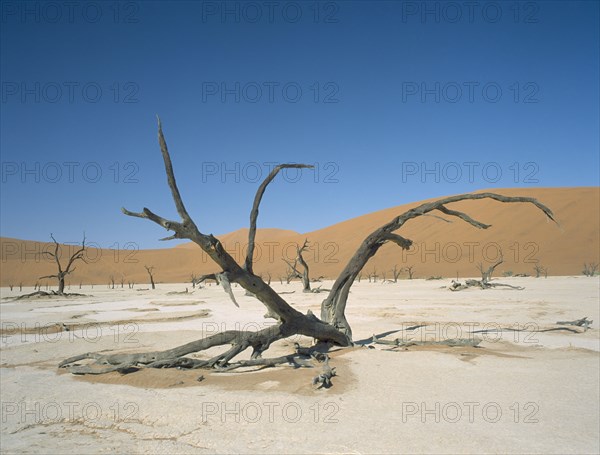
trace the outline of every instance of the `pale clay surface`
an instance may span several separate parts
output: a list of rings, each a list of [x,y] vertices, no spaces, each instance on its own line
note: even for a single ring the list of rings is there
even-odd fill
[[[469,329],[508,327],[530,329],[555,327],[556,321],[587,317],[595,321],[586,333],[552,332],[543,333],[507,332],[480,334],[482,348],[414,348],[393,352],[378,344],[374,350],[361,347],[332,354],[332,365],[339,371],[330,390],[314,390],[309,382],[319,369],[282,367],[253,373],[161,370],[143,371],[124,376],[78,378],[55,368],[63,358],[89,351],[140,351],[165,349],[227,329],[257,330],[269,324],[262,304],[234,286],[239,310],[215,284],[186,295],[166,295],[170,291],[183,291],[189,284],[162,284],[154,291],[84,287],[81,291],[94,297],[13,302],[3,299],[0,307],[3,332],[1,348],[1,453],[352,453],[599,453],[600,318],[599,277],[551,277],[543,278],[497,278],[498,282],[525,286],[525,291],[472,289],[456,293],[440,288],[451,281],[402,280],[395,284],[356,282],[350,296],[347,313],[356,341],[425,322],[427,328],[393,333],[386,337],[419,340],[470,337]],[[297,291],[283,297],[303,313],[310,309],[317,315],[324,294],[301,294],[301,283],[277,284],[272,285],[277,291]],[[71,332],[10,334],[14,327],[29,329],[59,322],[91,324]],[[291,353],[293,340],[283,340],[264,354],[269,357]],[[18,294],[2,288],[2,298]],[[193,317],[205,309],[211,310],[207,317]],[[218,350],[198,354],[203,358]]]

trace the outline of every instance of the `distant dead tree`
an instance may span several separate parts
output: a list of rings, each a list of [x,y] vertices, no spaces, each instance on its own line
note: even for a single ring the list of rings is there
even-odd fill
[[[19,284],[19,291],[21,292],[23,287],[23,283],[21,281]]]
[[[145,268],[149,276],[150,281],[152,290],[153,289],[155,289],[155,285],[154,278],[153,274],[154,266],[150,266],[144,265]]]
[[[116,288],[115,287],[115,279],[114,275],[110,275],[109,279],[110,283],[111,290],[112,289]]]
[[[297,277],[301,276],[292,263],[284,258],[281,259],[286,263],[287,266],[285,274],[285,278],[286,284],[290,284],[291,280]]]
[[[472,287],[479,287],[482,289],[488,289],[494,287],[505,287],[518,290],[525,289],[522,287],[499,283],[490,283],[491,278],[495,270],[503,261],[502,251],[501,250],[497,261],[486,269],[484,267],[482,263],[479,263],[477,267],[480,272],[482,277],[481,280],[467,279],[464,285],[456,280],[452,280],[452,284],[448,287],[452,291],[458,291]]]
[[[597,273],[599,265],[598,263],[584,263],[584,269],[582,272],[584,276],[592,277]]]
[[[267,272],[267,284],[270,286],[272,278],[272,276],[270,272]]]
[[[534,278],[538,278],[542,276],[540,275],[544,275],[545,278],[547,278],[548,270],[547,268],[539,264],[538,264],[534,266],[534,270],[536,274]]]
[[[292,278],[297,278],[301,279],[303,286],[303,292],[311,292],[309,272],[309,267],[301,254],[307,249],[308,245],[308,240],[306,239],[301,247],[298,245],[296,245],[296,255],[295,259],[293,263],[285,259],[284,260],[288,266],[287,276],[288,284]],[[298,263],[302,268],[302,273],[298,269]]]
[[[309,267],[301,254],[308,248],[308,241],[306,238],[302,247],[297,246],[297,254],[296,258],[297,262],[301,265],[302,269],[302,275],[301,277],[303,285],[303,292],[311,292],[309,272]]]
[[[404,267],[404,269],[408,274],[408,279],[411,280],[413,279],[415,271],[413,265],[412,265]]]
[[[396,283],[397,283],[398,279],[399,278],[402,271],[402,268],[399,269],[396,264],[392,270],[393,282]]]
[[[357,276],[357,280],[360,284],[360,282],[362,278],[362,273],[359,273]]]
[[[370,283],[372,279],[374,281],[372,282],[377,282],[377,278],[380,276],[377,273],[376,268],[374,267],[372,272],[368,275],[369,281]]]
[[[124,284],[125,280],[123,276],[120,278],[120,282],[121,288],[124,288]]]
[[[386,272],[384,271],[380,272],[382,273],[382,282],[385,283],[386,281]]]
[[[373,282],[377,282],[379,277],[379,274],[377,273],[375,268],[374,267],[373,276],[372,274],[373,280]]]
[[[80,260],[87,264],[84,254],[85,250],[85,234],[82,241],[81,248],[77,249],[70,257],[64,270],[63,269],[60,260],[61,250],[60,246],[51,233],[50,235],[55,245],[54,252],[44,251],[40,254],[45,254],[54,259],[57,266],[57,273],[53,275],[42,276],[38,279],[43,279],[56,278],[58,282],[58,289],[56,294],[60,295],[64,295],[65,280],[66,276],[73,272],[77,268],[73,266],[76,261]]]
[[[9,282],[9,287],[10,291],[14,291],[13,290],[14,285],[10,283]]]
[[[253,255],[259,206],[265,189],[282,169],[291,168],[297,169],[311,167],[303,164],[282,164],[275,166],[258,188],[251,211],[247,254],[243,265],[239,264],[216,237],[202,233],[186,209],[176,182],[171,159],[159,120],[158,137],[168,183],[180,220],[167,220],[145,207],[140,213],[122,209],[125,215],[149,220],[174,233],[165,239],[189,239],[201,248],[215,263],[219,271],[214,274],[227,284],[235,283],[251,293],[264,304],[268,312],[276,317],[277,323],[259,330],[228,330],[176,347],[155,352],[99,353],[89,352],[89,346],[82,344],[81,348],[84,353],[65,360],[58,365],[75,374],[97,374],[118,371],[124,374],[141,368],[216,368],[220,371],[230,371],[238,368],[290,364],[300,366],[299,359],[313,359],[322,364],[322,373],[313,379],[313,384],[329,384],[336,371],[329,364],[329,356],[323,352],[333,345],[345,347],[353,346],[352,330],[346,316],[346,307],[351,288],[359,273],[384,244],[391,242],[407,250],[414,242],[395,233],[408,222],[431,212],[440,212],[444,215],[462,220],[478,229],[486,229],[491,226],[475,220],[465,213],[451,209],[448,205],[462,201],[489,199],[503,203],[530,203],[554,221],[553,212],[534,198],[509,196],[486,192],[457,195],[422,204],[394,217],[391,221],[376,229],[365,238],[339,275],[321,306],[320,318],[309,311],[305,314],[292,307],[286,300],[253,272]],[[263,359],[263,355],[274,342],[298,335],[315,339],[318,345],[308,348],[297,345],[289,355]],[[221,353],[212,352],[209,359],[187,356],[219,346],[225,347]],[[250,348],[252,352],[249,359],[234,359]],[[91,359],[91,363],[81,364],[83,359]]]
[[[482,287],[486,287],[491,279],[493,273],[498,266],[504,262],[502,253],[500,250],[499,259],[485,270],[482,263],[480,262],[477,267],[481,274],[481,279]]]
[[[195,288],[196,284],[196,280],[199,278],[193,273],[192,273],[190,275],[190,280],[193,288]]]

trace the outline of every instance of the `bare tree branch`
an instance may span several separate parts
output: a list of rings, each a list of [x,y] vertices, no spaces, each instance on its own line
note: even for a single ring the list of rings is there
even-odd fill
[[[244,269],[250,273],[253,273],[253,266],[252,264],[255,245],[256,225],[259,212],[259,206],[266,188],[276,176],[280,170],[288,168],[294,168],[298,169],[305,168],[312,168],[315,166],[302,164],[282,164],[275,167],[265,179],[258,188],[250,215],[250,220],[248,244],[247,256],[244,265]]]
[[[550,209],[533,198],[529,197],[517,197],[505,196],[493,193],[485,192],[474,194],[464,194],[448,197],[435,201],[422,204],[401,214],[373,232],[365,239],[336,280],[328,297],[323,301],[321,309],[321,319],[331,324],[351,338],[351,330],[345,315],[346,304],[350,289],[356,277],[371,257],[375,255],[381,246],[390,239],[390,234],[399,229],[408,221],[436,210],[441,211],[448,215],[457,217],[478,228],[486,229],[490,226],[476,221],[464,213],[448,209],[445,205],[456,202],[467,200],[491,199],[505,203],[531,203],[540,210],[551,220],[555,222],[554,215]]]
[[[461,212],[452,210],[442,206],[437,209],[446,214],[457,217],[480,229],[486,229],[492,226],[476,221],[466,214]]]
[[[192,226],[195,226],[185,207],[176,183],[171,160],[167,145],[163,133],[160,119],[157,115],[158,129],[158,138],[163,158],[169,186],[171,190],[173,199],[178,212],[182,219],[184,224],[188,224]]]

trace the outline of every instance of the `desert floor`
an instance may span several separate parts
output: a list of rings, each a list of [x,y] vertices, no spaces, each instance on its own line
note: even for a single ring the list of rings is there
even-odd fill
[[[525,290],[466,290],[454,293],[445,288],[451,280],[403,280],[396,283],[356,283],[351,292],[347,314],[357,341],[367,342],[376,333],[388,340],[419,341],[477,337],[483,340],[478,347],[415,346],[390,350],[390,345],[376,344],[333,350],[331,364],[338,371],[331,389],[315,389],[311,382],[321,367],[295,369],[285,366],[257,371],[143,370],[126,375],[75,376],[56,366],[64,358],[90,351],[146,351],[170,348],[226,329],[258,330],[272,323],[263,318],[264,306],[239,288],[233,288],[241,308],[236,308],[221,288],[214,285],[194,290],[187,284],[159,284],[156,290],[96,287],[70,290],[90,296],[22,301],[10,301],[19,292],[1,289],[1,453],[337,453],[600,453],[600,401],[599,278],[580,277],[514,278],[497,278],[496,282],[525,286]],[[300,283],[275,284],[275,290],[294,293],[283,296],[300,310],[318,313],[324,294],[302,294]],[[589,330],[537,332],[586,316],[595,321]],[[306,346],[312,340],[300,338],[277,342],[264,355],[271,357],[292,353],[295,340]],[[217,350],[197,354],[204,359]]]

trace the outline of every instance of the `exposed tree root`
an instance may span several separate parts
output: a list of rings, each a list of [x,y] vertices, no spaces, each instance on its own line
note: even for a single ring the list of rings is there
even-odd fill
[[[267,328],[257,332],[243,331],[227,331],[180,346],[169,350],[144,353],[128,354],[114,354],[102,355],[95,353],[88,353],[69,358],[59,364],[60,368],[69,367],[69,371],[75,374],[101,374],[108,371],[116,371],[129,368],[143,366],[154,368],[165,368],[182,367],[189,368],[212,367],[218,365],[224,366],[235,356],[249,347],[253,348],[252,358],[258,358],[262,352],[268,348],[271,343],[284,337],[286,332],[282,329],[282,325]],[[232,345],[229,350],[207,361],[202,361],[183,357],[189,354],[205,350],[209,348],[228,344]],[[74,363],[86,359],[96,360],[92,365],[78,365]]]
[[[312,368],[311,359],[323,363],[323,372],[313,379],[313,384],[317,384],[321,387],[328,388],[332,385],[331,378],[336,375],[335,368],[329,367],[329,356],[319,351],[332,346],[328,344],[320,344],[310,347],[303,347],[295,342],[295,353],[275,358],[261,358],[260,353],[264,348],[264,343],[270,343],[281,337],[279,333],[266,328],[260,336],[256,336],[258,332],[248,332],[228,331],[169,350],[155,352],[132,354],[113,354],[87,353],[75,356],[65,360],[59,364],[59,368],[68,368],[72,374],[103,374],[116,371],[122,374],[128,374],[144,368],[213,369],[217,373],[227,372],[240,368],[256,367],[267,368],[286,364],[296,368]],[[227,351],[207,360],[203,360],[185,357],[185,355],[228,343],[232,343],[232,347]],[[232,358],[251,346],[255,348],[251,359],[231,362]],[[84,365],[77,363],[83,360],[93,360],[94,362]]]

